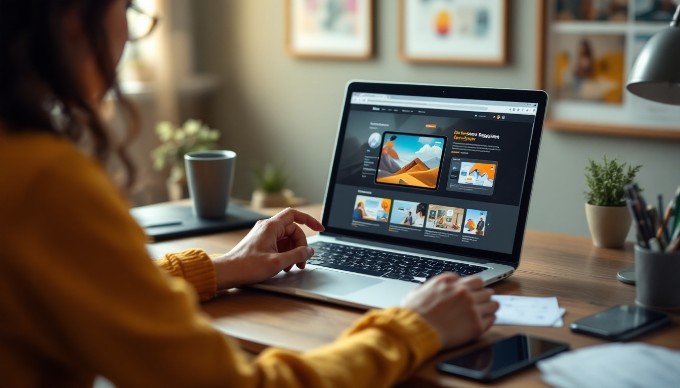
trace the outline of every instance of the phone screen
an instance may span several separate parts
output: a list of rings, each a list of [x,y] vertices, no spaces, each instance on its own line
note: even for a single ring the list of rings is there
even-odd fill
[[[492,380],[533,364],[537,361],[569,349],[569,345],[565,343],[534,337],[523,334],[518,334],[448,360],[438,365],[438,370],[480,380]]]
[[[626,340],[643,333],[670,322],[670,316],[667,314],[632,305],[619,305],[606,310],[573,322],[570,326],[573,331],[589,334],[600,337],[613,340]]]

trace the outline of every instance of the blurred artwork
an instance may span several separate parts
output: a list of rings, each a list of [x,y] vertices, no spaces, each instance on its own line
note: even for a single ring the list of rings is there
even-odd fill
[[[556,0],[555,5],[556,19],[563,21],[614,21],[625,22],[628,18],[628,0]]]
[[[288,37],[290,51],[294,54],[304,56],[335,56],[366,57],[370,55],[372,50],[372,0],[288,0]]]
[[[402,41],[403,45],[403,52],[407,58],[416,59],[421,57],[426,59],[475,60],[504,60],[505,18],[505,1],[493,0],[404,0]]]
[[[622,103],[624,67],[624,35],[582,35],[574,34],[572,35],[563,35],[555,44],[557,45],[553,59],[553,69],[552,80],[554,92],[557,98],[586,100],[614,104]]]
[[[355,36],[359,33],[358,26],[359,22],[357,8],[357,0],[305,0],[302,14],[302,31],[307,34],[335,34],[351,36]]]
[[[413,10],[418,31],[422,38],[431,39],[479,39],[485,39],[489,33],[488,23],[490,10],[484,5],[484,1],[471,2],[448,0],[417,0]]]
[[[673,0],[635,0],[635,21],[660,22],[670,22],[672,19],[677,6]]]

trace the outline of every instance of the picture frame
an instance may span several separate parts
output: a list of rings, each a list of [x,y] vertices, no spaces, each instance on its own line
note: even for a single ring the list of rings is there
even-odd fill
[[[542,0],[537,2],[537,88],[546,90],[550,97],[545,123],[546,128],[559,131],[618,136],[666,139],[680,139],[680,107],[649,101],[636,96],[626,90],[626,80],[637,56],[647,40],[656,33],[668,27],[675,8],[671,10],[660,9],[662,2],[606,0],[602,2]],[[597,9],[596,3],[603,7]]]
[[[374,0],[285,0],[286,47],[289,55],[301,58],[363,60],[373,56],[374,48]]]
[[[507,63],[508,39],[508,0],[400,0],[399,33],[399,51],[402,59],[411,62],[460,64],[500,66]]]

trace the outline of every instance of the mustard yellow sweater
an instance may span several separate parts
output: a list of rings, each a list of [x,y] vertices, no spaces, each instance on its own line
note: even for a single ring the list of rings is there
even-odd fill
[[[439,340],[432,328],[413,312],[399,308],[370,312],[332,344],[305,354],[276,349],[268,350],[249,362],[235,342],[214,329],[197,302],[197,293],[202,300],[211,298],[216,290],[214,268],[204,251],[196,250],[167,255],[159,264],[168,271],[160,271],[147,254],[143,232],[129,215],[127,204],[100,167],[66,141],[44,134],[7,134],[0,131],[0,386],[15,387],[59,386],[70,387],[90,387],[96,374],[104,376],[120,387],[203,387],[222,386],[245,387],[331,386],[372,387],[387,386],[404,377],[439,348]]]

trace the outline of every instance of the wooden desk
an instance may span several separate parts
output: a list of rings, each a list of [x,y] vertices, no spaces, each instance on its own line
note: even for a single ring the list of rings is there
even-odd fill
[[[513,276],[492,286],[497,294],[533,296],[557,296],[560,306],[566,308],[563,328],[512,326],[495,326],[477,342],[466,347],[440,354],[422,366],[405,386],[482,386],[468,380],[459,379],[438,373],[434,367],[437,362],[474,346],[520,332],[533,334],[570,343],[572,349],[605,343],[605,341],[571,333],[567,326],[573,321],[617,304],[634,303],[635,287],[616,281],[616,271],[633,265],[632,245],[623,250],[596,249],[588,238],[531,230],[526,233],[520,266]],[[242,347],[249,352],[258,353],[268,346],[304,351],[332,342],[337,335],[352,324],[363,312],[355,309],[249,289],[231,291],[204,305],[204,309],[214,320],[216,327],[240,341]],[[248,231],[236,231],[227,233],[149,244],[151,254],[158,256],[165,252],[197,247],[216,253],[227,251],[245,235]],[[680,315],[675,314],[673,325],[639,338],[647,343],[680,349]],[[542,385],[539,372],[535,367],[497,381],[494,385],[515,386],[533,386]],[[299,208],[317,217],[320,213],[320,206],[307,206]]]

